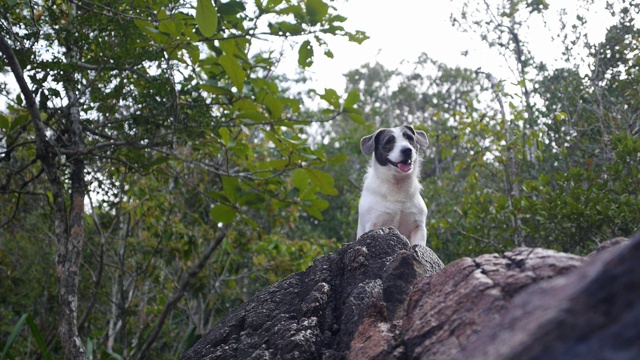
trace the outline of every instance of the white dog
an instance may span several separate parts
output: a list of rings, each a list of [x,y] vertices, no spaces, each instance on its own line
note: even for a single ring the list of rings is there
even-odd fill
[[[424,131],[415,131],[411,126],[406,125],[399,127],[379,130],[372,134],[361,139],[360,147],[364,154],[373,158],[364,179],[364,183],[359,205],[359,215],[357,236],[376,228],[393,226],[413,244],[426,245],[427,232],[426,227],[427,208],[420,194],[422,188],[418,180],[421,161],[418,153],[419,147],[427,147],[428,139]]]

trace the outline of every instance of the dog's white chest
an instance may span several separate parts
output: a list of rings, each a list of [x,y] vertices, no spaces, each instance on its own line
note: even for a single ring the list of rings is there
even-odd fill
[[[424,229],[427,215],[427,209],[421,197],[417,194],[411,198],[395,199],[391,196],[393,192],[382,195],[382,194],[371,193],[364,191],[361,198],[359,206],[359,213],[358,236],[367,231],[381,227],[388,227],[392,226],[413,243],[421,243],[424,245],[426,238],[422,242],[422,234],[427,234],[420,229]]]

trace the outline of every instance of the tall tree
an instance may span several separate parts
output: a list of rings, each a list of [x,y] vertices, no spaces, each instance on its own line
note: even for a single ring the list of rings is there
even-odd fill
[[[211,219],[213,236],[185,266],[170,297],[151,328],[129,354],[139,358],[147,356],[171,312],[228,234],[229,226],[236,218],[253,224],[245,208],[261,206],[268,198],[273,203],[287,203],[316,215],[327,206],[316,195],[334,193],[329,176],[312,168],[326,160],[299,136],[299,126],[309,123],[297,117],[300,101],[284,96],[272,75],[278,60],[274,53],[255,49],[261,38],[300,38],[299,63],[302,68],[312,65],[315,48],[330,54],[325,35],[345,36],[358,43],[367,38],[362,32],[347,32],[341,24],[347,19],[335,13],[335,8],[321,0],[300,3],[292,1],[257,1],[251,5],[235,0],[224,2],[201,0],[194,2],[175,1],[127,2],[83,1],[31,2],[3,1],[0,40],[3,67],[10,70],[20,90],[15,95],[6,87],[2,88],[9,111],[0,116],[1,194],[17,210],[25,196],[44,194],[51,203],[55,232],[59,317],[58,336],[66,359],[84,359],[88,355],[78,328],[78,290],[83,250],[86,241],[87,195],[92,188],[114,199],[122,198],[133,178],[126,173],[150,175],[167,171],[167,166],[176,161],[205,169],[221,182],[208,196],[206,217]],[[303,198],[287,195],[288,172],[295,168],[309,184]],[[345,107],[338,104],[326,118],[336,117]],[[15,218],[16,211],[6,213],[2,221],[5,225]],[[46,187],[35,187],[39,178],[46,179]],[[264,148],[250,145],[259,141]]]

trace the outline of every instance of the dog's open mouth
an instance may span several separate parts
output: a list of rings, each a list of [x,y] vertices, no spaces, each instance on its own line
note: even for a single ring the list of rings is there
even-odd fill
[[[388,163],[393,166],[396,167],[401,171],[406,173],[412,170],[412,161],[409,159],[407,159],[397,163],[387,159]]]

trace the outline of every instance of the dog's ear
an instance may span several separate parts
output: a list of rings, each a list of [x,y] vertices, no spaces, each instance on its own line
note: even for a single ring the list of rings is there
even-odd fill
[[[415,135],[417,144],[422,147],[424,147],[428,146],[429,142],[428,138],[425,132],[421,130],[414,130],[414,128],[410,125],[404,125],[403,127],[408,130],[413,134]]]
[[[373,154],[375,147],[375,136],[376,136],[378,132],[374,132],[376,133],[369,135],[362,138],[360,142],[360,147],[363,154],[367,156],[371,156]]]
[[[417,130],[416,133],[416,140],[419,146],[423,147],[427,147],[429,143],[428,137],[427,136],[425,132],[421,130]]]

